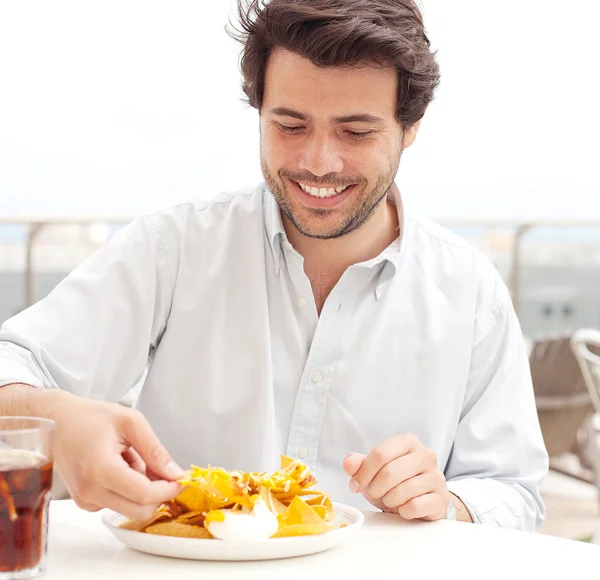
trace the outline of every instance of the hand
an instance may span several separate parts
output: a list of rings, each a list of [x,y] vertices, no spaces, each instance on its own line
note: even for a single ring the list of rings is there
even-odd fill
[[[137,411],[115,404],[86,400],[71,396],[66,400],[62,397],[53,414],[57,424],[55,446],[55,464],[68,490],[78,506],[89,511],[95,511],[107,507],[134,519],[142,520],[150,517],[160,504],[173,498],[181,491],[181,486],[174,481],[182,475],[182,471],[173,461],[152,430],[147,420]]]
[[[414,435],[400,435],[387,440],[375,448],[367,455],[351,453],[345,458],[343,465],[346,474],[351,477],[350,488],[354,493],[360,492],[372,505],[384,511],[398,514],[406,519],[415,519],[436,520],[445,518],[452,497],[447,488],[444,474],[438,469],[435,451],[425,448]]]

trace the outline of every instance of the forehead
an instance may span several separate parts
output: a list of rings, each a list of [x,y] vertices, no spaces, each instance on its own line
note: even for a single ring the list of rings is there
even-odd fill
[[[397,83],[397,72],[391,67],[380,67],[368,65],[334,68],[323,68],[315,66],[311,61],[293,52],[278,48],[272,51],[266,69],[263,108],[284,107],[299,111],[314,117],[331,117],[353,113],[369,113],[391,118],[395,117]]]

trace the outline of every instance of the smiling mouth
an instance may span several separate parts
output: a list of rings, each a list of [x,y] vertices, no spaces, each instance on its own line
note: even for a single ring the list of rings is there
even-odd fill
[[[299,187],[306,193],[311,196],[317,198],[329,198],[339,194],[343,192],[354,184],[344,186],[334,187],[320,187],[312,186],[298,182],[296,182]]]

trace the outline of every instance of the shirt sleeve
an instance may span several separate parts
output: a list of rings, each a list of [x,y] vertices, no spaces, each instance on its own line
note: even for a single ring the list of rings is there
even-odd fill
[[[116,402],[143,377],[150,351],[155,348],[166,326],[174,286],[173,265],[167,252],[160,223],[151,218],[141,218],[121,230],[102,248],[72,271],[48,296],[4,323],[0,330],[0,386],[16,382],[29,384],[41,388],[59,388],[80,396]]]
[[[495,271],[489,276],[494,282],[488,285],[494,288],[493,299],[485,300],[491,307],[481,308],[475,329],[469,375],[465,399],[452,450],[445,472],[449,491],[458,496],[467,508],[475,522],[501,527],[534,531],[540,526],[545,516],[545,509],[539,490],[540,481],[548,473],[548,455],[544,444],[536,409],[528,357],[521,330],[508,290]]]

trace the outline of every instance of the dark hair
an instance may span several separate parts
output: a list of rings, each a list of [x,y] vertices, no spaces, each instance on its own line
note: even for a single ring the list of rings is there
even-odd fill
[[[398,73],[398,88],[396,118],[407,129],[423,116],[439,82],[439,68],[424,28],[421,12],[413,0],[270,0],[238,0],[239,29],[233,26],[227,31],[232,37],[242,43],[241,68],[244,92],[250,105],[260,110],[263,102],[265,70],[272,48],[281,47],[305,57],[318,67],[338,67],[368,64],[394,67]]]

